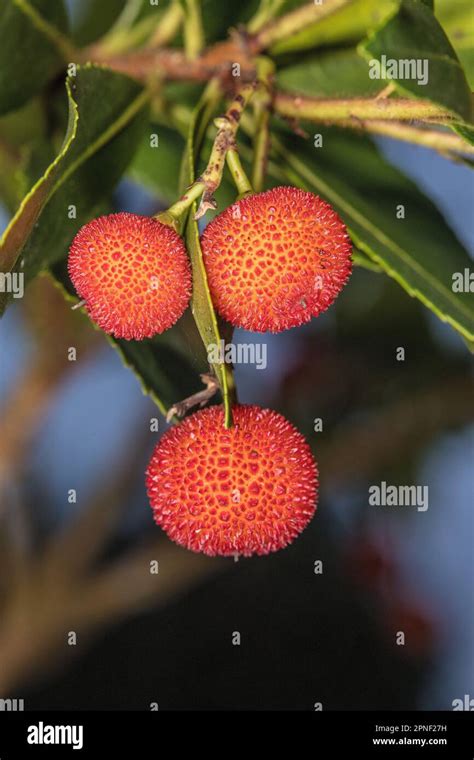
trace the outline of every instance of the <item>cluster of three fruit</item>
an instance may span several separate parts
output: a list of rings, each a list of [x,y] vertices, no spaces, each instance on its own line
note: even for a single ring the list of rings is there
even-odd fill
[[[287,546],[308,524],[316,508],[318,480],[317,466],[305,439],[284,417],[268,409],[238,405],[233,408],[234,425],[226,431],[221,407],[210,407],[191,415],[164,435],[155,449],[147,471],[147,488],[156,522],[181,546],[211,555],[238,555],[265,554]],[[228,207],[203,230],[201,244],[211,296],[218,313],[234,326],[258,332],[277,332],[303,324],[332,305],[351,273],[351,244],[343,221],[327,202],[295,187],[280,187],[244,198]],[[70,248],[69,275],[91,318],[105,331],[119,338],[140,340],[164,332],[180,318],[189,303],[191,292],[191,270],[183,241],[171,226],[147,217],[122,212],[93,220],[79,231]]]

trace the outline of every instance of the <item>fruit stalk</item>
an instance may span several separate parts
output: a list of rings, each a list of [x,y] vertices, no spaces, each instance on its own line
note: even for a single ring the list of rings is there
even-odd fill
[[[252,185],[247,177],[240,160],[240,156],[235,146],[227,150],[226,157],[227,164],[239,194],[239,198],[253,192]]]
[[[241,116],[255,90],[255,82],[241,87],[224,115],[215,119],[214,123],[218,129],[213,145],[207,168],[198,180],[204,182],[205,188],[195,219],[200,219],[208,209],[217,207],[212,196],[221,183],[226,156],[230,153],[229,160],[229,167],[239,192],[248,192],[251,188],[250,184],[240,163],[236,146],[236,135],[239,127]]]
[[[201,390],[182,400],[174,403],[166,413],[166,422],[171,422],[175,417],[180,418],[184,417],[189,410],[196,406],[205,406],[210,399],[214,396],[219,389],[219,383],[215,375],[208,373],[204,373],[199,376],[205,385],[205,389]]]
[[[252,188],[241,165],[236,146],[236,134],[238,130],[241,116],[255,89],[255,83],[243,86],[238,92],[224,115],[215,119],[214,124],[218,129],[207,166],[203,174],[193,182],[180,199],[159,216],[160,220],[164,222],[168,220],[177,221],[191,206],[202,195],[198,209],[195,215],[195,219],[202,218],[208,209],[216,209],[216,203],[212,196],[221,183],[226,158],[235,183],[240,194],[251,192]]]

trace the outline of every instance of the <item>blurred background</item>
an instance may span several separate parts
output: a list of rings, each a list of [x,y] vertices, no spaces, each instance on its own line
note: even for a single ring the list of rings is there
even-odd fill
[[[473,516],[474,404],[471,355],[461,338],[384,275],[357,267],[348,285],[331,310],[303,328],[274,336],[235,331],[234,343],[267,343],[268,368],[237,364],[235,374],[240,401],[271,407],[286,415],[307,437],[320,466],[320,499],[315,519],[292,546],[272,556],[234,561],[197,556],[173,545],[154,523],[144,488],[144,473],[151,451],[167,426],[163,417],[102,335],[66,301],[47,275],[36,279],[22,301],[14,301],[0,323],[0,696],[25,699],[25,709],[196,709],[302,709],[345,710],[452,709],[453,700],[474,694]],[[385,157],[404,172],[431,198],[464,245],[474,253],[474,189],[469,169],[423,149],[383,139],[377,142]],[[369,506],[368,488],[381,482],[429,487],[429,508]],[[126,178],[114,194],[114,209],[153,214],[165,204]],[[186,314],[169,338],[194,349]],[[0,228],[7,226],[8,213],[0,207]],[[405,361],[396,361],[398,347],[405,348]],[[70,347],[76,348],[77,360],[67,360]],[[232,645],[234,631],[241,634],[240,646]],[[405,645],[397,644],[397,633],[405,633]],[[183,388],[197,380],[181,377]],[[159,433],[150,430],[158,417]]]
[[[348,286],[331,310],[301,330],[265,337],[237,331],[234,342],[267,342],[268,366],[264,371],[245,364],[235,368],[240,401],[270,406],[285,414],[307,437],[320,464],[321,490],[317,515],[291,547],[270,557],[238,560],[209,559],[175,547],[153,523],[142,478],[151,450],[167,425],[113,350],[79,312],[73,312],[47,276],[32,284],[24,301],[14,303],[0,323],[2,561],[1,586],[4,602],[0,640],[0,685],[2,694],[25,699],[26,708],[148,709],[152,702],[163,708],[310,709],[318,702],[326,709],[451,709],[453,700],[473,693],[472,520],[474,409],[470,355],[462,340],[384,276],[357,268]],[[472,246],[472,187],[468,170],[418,148],[382,141],[383,153],[417,182],[435,202],[464,243]],[[368,506],[368,487],[379,482],[429,485],[429,510]],[[148,212],[155,202],[126,180],[116,192],[116,208]],[[405,362],[396,361],[396,347],[405,347]],[[66,360],[70,346],[77,348],[77,362]],[[158,416],[160,433],[150,432],[150,421]],[[241,633],[241,646],[231,644],[234,631]],[[398,631],[405,632],[405,646],[395,643]],[[323,420],[323,431],[313,432],[316,418]],[[152,561],[159,561],[157,576],[149,571]],[[322,561],[322,573],[315,573],[316,561]]]

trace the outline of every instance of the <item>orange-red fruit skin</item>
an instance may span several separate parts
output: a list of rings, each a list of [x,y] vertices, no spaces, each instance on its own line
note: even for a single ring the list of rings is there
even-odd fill
[[[189,302],[191,290],[191,272],[183,241],[171,227],[151,218],[123,212],[97,218],[82,227],[75,237],[70,248],[68,266],[70,277],[78,294],[86,303],[86,308],[92,320],[106,332],[117,338],[141,340],[163,332],[174,324],[184,312]]]
[[[215,305],[221,316],[235,326],[258,332],[277,332],[303,324],[321,313],[331,305],[349,278],[351,271],[351,243],[343,221],[329,204],[313,194],[294,187],[278,187],[271,190],[244,198],[223,211],[204,230],[201,243],[211,294]]]
[[[264,555],[286,547],[307,526],[316,509],[318,481],[317,466],[306,440],[283,416],[274,411],[250,405],[235,405],[233,409],[234,426],[225,430],[223,407],[212,406],[191,415],[165,433],[155,448],[146,473],[147,490],[155,521],[177,545],[212,556]]]

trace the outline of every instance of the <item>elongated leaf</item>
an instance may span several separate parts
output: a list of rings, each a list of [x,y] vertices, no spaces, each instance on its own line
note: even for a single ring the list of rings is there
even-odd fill
[[[0,115],[17,108],[25,103],[49,81],[68,60],[68,43],[64,36],[67,30],[67,17],[63,0],[3,0],[0,4]]]
[[[471,89],[474,90],[474,13],[472,0],[436,0],[435,10],[435,14],[443,27],[448,36],[450,41],[454,48],[463,67]]]
[[[193,276],[193,291],[191,305],[194,318],[207,352],[210,344],[220,345],[221,337],[215,312],[209,290],[206,272],[199,240],[199,230],[198,225],[194,218],[196,211],[196,204],[193,205],[185,223],[185,239],[191,261]],[[194,112],[190,124],[185,154],[183,160],[181,179],[181,188],[182,192],[194,181],[197,158],[204,139],[208,124],[219,98],[218,91],[210,85]],[[228,364],[214,364],[213,369],[215,374],[219,381],[224,403],[226,427],[231,424],[231,401],[230,396],[233,386],[232,372]]]
[[[392,277],[411,295],[416,297],[444,321],[449,323],[465,338],[472,340],[474,336],[474,312],[471,294],[453,292],[453,274],[464,272],[473,262],[434,206],[411,182],[383,160],[370,140],[331,129],[324,129],[324,149],[314,149],[293,136],[287,144],[280,144],[278,151],[278,162],[272,167],[277,176],[321,195],[334,205],[346,223],[357,247]],[[404,206],[405,218],[397,218],[397,208]]]
[[[465,120],[469,120],[471,116],[471,95],[464,71],[446,34],[429,7],[417,0],[402,0],[400,9],[392,15],[358,47],[360,54],[368,60],[381,62],[381,76],[387,75],[401,93],[432,101],[448,109]],[[414,61],[414,67],[420,65],[420,71],[408,72],[400,68],[399,61]],[[392,60],[397,62],[398,69],[391,71],[389,67]]]
[[[103,68],[88,65],[78,70],[77,76],[67,82],[69,109],[69,123],[62,147],[57,157],[27,195],[7,228],[0,244],[0,271],[12,271],[22,255],[23,270],[27,280],[59,259],[67,255],[68,246],[81,224],[87,220],[100,199],[107,195],[121,176],[142,134],[146,96],[137,83],[124,76]],[[5,295],[0,295],[0,310],[5,309]],[[97,93],[101,95],[101,108],[97,107]]]
[[[474,126],[461,123],[459,123],[452,126],[453,131],[454,131],[462,137],[469,143],[474,146]]]

